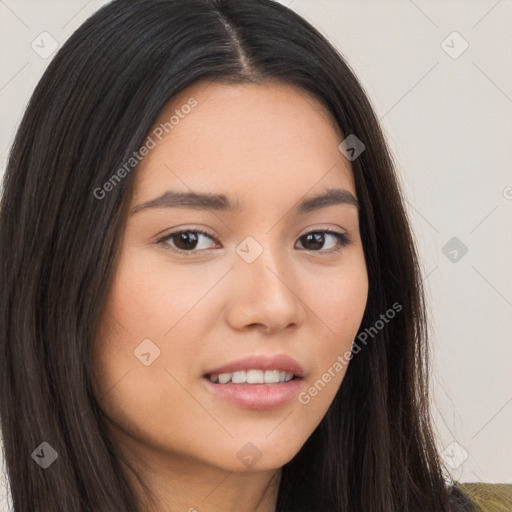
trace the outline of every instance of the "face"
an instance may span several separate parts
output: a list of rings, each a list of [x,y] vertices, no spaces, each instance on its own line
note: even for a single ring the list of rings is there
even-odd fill
[[[354,181],[350,163],[337,148],[344,138],[326,110],[313,97],[286,84],[230,85],[202,82],[183,90],[163,111],[147,140],[147,153],[138,165],[133,196],[118,260],[93,352],[97,397],[116,439],[149,463],[201,465],[242,472],[277,469],[294,457],[323,418],[342,382],[347,366],[339,363],[356,336],[367,302],[368,280],[359,230]]]

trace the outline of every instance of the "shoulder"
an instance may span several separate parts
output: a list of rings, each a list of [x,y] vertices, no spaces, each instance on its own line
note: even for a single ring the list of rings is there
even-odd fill
[[[483,512],[482,510],[461,487],[459,484],[453,484],[448,487],[449,494],[450,498],[449,502],[451,512]]]
[[[452,512],[510,512],[512,509],[512,484],[468,483],[462,483],[458,482],[453,485],[448,486],[450,497],[450,504]]]

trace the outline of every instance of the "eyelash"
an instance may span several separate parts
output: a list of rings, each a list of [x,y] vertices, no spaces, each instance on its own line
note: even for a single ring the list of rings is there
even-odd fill
[[[217,242],[213,236],[206,232],[199,229],[182,229],[182,230],[171,232],[156,241],[156,244],[160,246],[164,249],[188,257],[193,257],[198,255],[198,253],[207,254],[216,249],[200,250],[195,249],[188,251],[182,250],[171,246],[168,241],[177,236],[184,233],[193,233],[203,235]],[[342,233],[331,229],[324,229],[320,230],[312,230],[300,236],[299,239],[313,233],[320,234],[324,234],[326,233],[332,235],[339,241],[339,247],[326,251],[319,251],[311,250],[311,252],[318,253],[322,255],[327,255],[339,252],[340,251],[351,243],[351,238],[346,233]]]

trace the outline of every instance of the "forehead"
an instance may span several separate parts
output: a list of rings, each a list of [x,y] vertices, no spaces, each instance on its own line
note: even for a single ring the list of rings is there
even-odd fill
[[[354,183],[350,163],[337,149],[344,137],[329,111],[310,94],[297,87],[279,82],[235,85],[212,82],[199,82],[180,92],[164,108],[149,134],[155,144],[138,166],[134,200],[146,199],[167,188],[189,191],[210,191],[227,193],[236,197],[273,196],[277,202],[282,195],[301,196],[316,187],[322,189],[338,185],[354,193]]]

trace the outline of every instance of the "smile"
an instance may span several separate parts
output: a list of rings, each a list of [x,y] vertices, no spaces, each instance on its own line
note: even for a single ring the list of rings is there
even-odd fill
[[[209,380],[214,383],[225,385],[230,383],[235,384],[277,384],[287,382],[293,379],[295,375],[291,372],[275,370],[250,369],[246,371],[237,371],[230,373],[213,374],[209,376]]]

